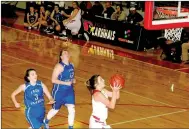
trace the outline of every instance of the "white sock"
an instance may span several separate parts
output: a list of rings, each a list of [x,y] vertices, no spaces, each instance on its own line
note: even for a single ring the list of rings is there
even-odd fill
[[[75,105],[71,104],[67,104],[66,107],[67,105],[68,113],[68,122],[69,126],[73,126],[74,125],[75,113]]]
[[[49,120],[57,114],[59,110],[52,109],[48,112],[47,117],[48,121]]]

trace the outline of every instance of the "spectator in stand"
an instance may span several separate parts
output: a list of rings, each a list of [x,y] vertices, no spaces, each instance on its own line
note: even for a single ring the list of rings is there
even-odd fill
[[[77,35],[81,27],[81,8],[80,10],[79,5],[77,1],[73,2],[72,1],[72,6],[74,9],[71,14],[72,15],[69,15],[64,12],[63,11],[63,15],[67,17],[67,19],[63,21],[64,26],[69,30],[70,30],[72,35]]]
[[[55,34],[56,36],[60,36],[61,38],[62,34],[63,33],[61,33],[63,29],[64,31],[64,27],[62,23],[63,19],[63,17],[59,9],[59,5],[57,4],[55,4],[54,9],[51,14],[51,19],[53,22],[53,23]],[[48,34],[50,34],[54,33],[51,29],[50,33],[49,31]]]
[[[111,16],[115,11],[111,4],[112,3],[108,1],[107,3],[106,1],[105,8],[105,9],[103,13],[104,16],[107,15],[107,18],[111,18]]]
[[[40,8],[43,4],[44,6],[44,1],[36,1],[35,4],[36,2],[35,12],[40,13]]]
[[[99,1],[95,1],[93,6],[91,10],[93,11],[91,11],[93,15],[93,16],[98,15],[98,16],[102,16],[102,13],[104,9],[102,5]]]
[[[182,44],[182,58],[183,64],[189,64],[189,52],[188,54],[189,50],[189,39],[188,42]]]
[[[122,5],[117,5],[116,7],[116,11],[112,14],[111,19],[113,20],[122,21],[126,20],[126,14],[123,10]]]
[[[26,2],[26,6],[24,19],[24,23],[27,23],[27,13],[30,12],[30,8],[31,6],[35,8],[36,7],[36,3],[31,1],[30,2]]]
[[[129,11],[129,14],[127,18],[127,21],[132,24],[137,24],[142,25],[143,23],[143,17],[137,12],[135,7],[131,7]]]
[[[27,22],[24,22],[24,26],[28,28],[29,30],[33,28],[36,29],[37,29],[38,21],[37,23],[38,17],[38,13],[34,12],[34,7],[32,6],[31,5],[29,13],[27,13]]]
[[[47,23],[48,11],[45,11],[45,9],[43,5],[40,6],[39,16],[38,23],[39,23],[38,30],[39,31],[41,27],[41,25],[46,26],[47,26]]]
[[[45,12],[47,16],[46,20],[47,22],[47,26],[45,30],[43,31],[48,33],[52,31],[53,33],[53,20],[51,18],[51,13],[52,13],[54,9],[54,5],[56,4],[52,3],[54,2],[44,1],[44,5],[46,12]]]
[[[65,9],[65,2],[63,1],[55,1],[54,3],[60,6],[59,7],[60,12],[64,11]]]
[[[164,60],[171,61],[175,63],[180,63],[182,62],[181,58],[182,51],[182,44],[188,42],[189,40],[189,33],[187,33],[183,28],[182,32],[181,39],[180,41],[176,41],[168,40],[164,38],[160,38],[159,41],[160,46],[163,50],[164,55],[165,53],[166,58],[164,58]],[[184,56],[184,61],[188,59],[186,57],[185,59],[186,55],[186,50],[184,49],[188,48],[184,45],[183,44],[184,50],[183,48],[184,55],[183,54],[182,56]],[[172,52],[173,47],[174,48],[175,49],[173,54]]]
[[[92,5],[90,1],[82,1],[80,4],[80,9],[82,10],[81,14],[82,12],[82,17],[84,18],[88,18],[87,19],[91,17],[92,15],[92,9],[91,11]]]

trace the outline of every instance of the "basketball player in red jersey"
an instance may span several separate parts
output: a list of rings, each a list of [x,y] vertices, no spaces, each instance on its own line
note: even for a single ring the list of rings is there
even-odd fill
[[[105,82],[103,78],[99,75],[93,75],[87,82],[87,86],[92,96],[92,105],[93,109],[91,117],[90,116],[89,128],[111,128],[110,126],[106,124],[106,120],[108,116],[108,108],[113,109],[115,108],[116,100],[119,99],[120,96],[120,92],[121,86],[114,84],[113,88],[111,85],[112,91],[113,92],[107,91],[109,90],[104,89],[105,85]],[[111,100],[108,99],[108,97],[111,97]]]

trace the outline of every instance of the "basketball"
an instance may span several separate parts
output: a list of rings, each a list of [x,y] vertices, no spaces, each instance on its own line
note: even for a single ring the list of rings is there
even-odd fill
[[[61,27],[60,29],[60,25],[57,25],[55,29],[57,30],[55,31],[60,31]]]
[[[119,85],[123,88],[124,88],[125,82],[125,80],[123,76],[118,74],[113,75],[110,79],[110,82],[111,86],[115,86],[115,84]]]

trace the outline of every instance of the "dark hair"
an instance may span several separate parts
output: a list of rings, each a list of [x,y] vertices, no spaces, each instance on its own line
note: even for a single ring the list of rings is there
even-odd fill
[[[95,88],[96,89],[95,85],[97,82],[97,80],[100,75],[93,75],[86,83],[86,85],[92,96],[92,92]]]
[[[35,10],[34,6],[33,5],[29,7],[29,11],[31,7],[32,8]]]
[[[96,4],[100,4],[100,2],[98,1],[93,2]]]
[[[119,6],[120,7],[120,11],[123,11],[123,8],[121,4],[117,4],[119,5],[116,5],[116,7]]]
[[[57,6],[59,9],[59,5],[57,4],[55,4],[54,7]]]
[[[79,3],[77,1],[73,1],[72,3],[76,3],[76,4],[79,8]]]
[[[61,56],[62,56],[62,52],[65,51],[69,51],[67,50],[69,49],[65,48],[61,50],[59,54],[59,63],[62,61]]]
[[[29,73],[32,71],[37,71],[34,69],[27,69],[25,73],[24,79],[26,83],[27,81],[27,83],[31,81],[28,79],[29,75]]]

